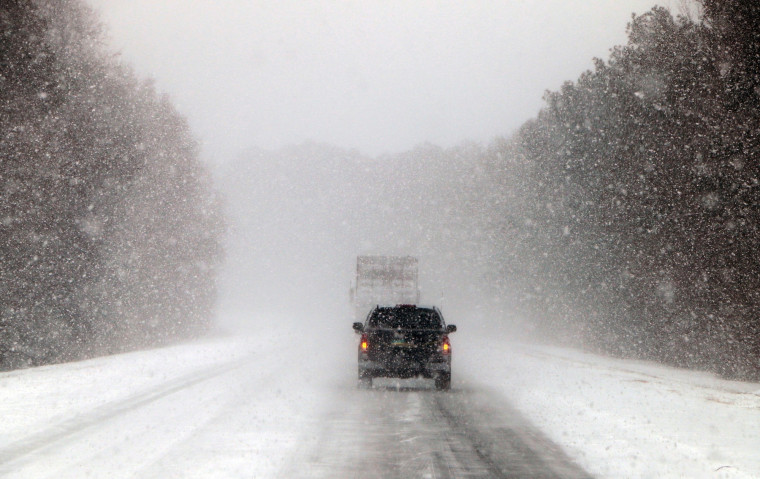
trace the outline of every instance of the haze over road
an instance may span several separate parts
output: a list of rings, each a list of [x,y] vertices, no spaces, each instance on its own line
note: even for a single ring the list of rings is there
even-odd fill
[[[333,406],[315,420],[316,436],[307,436],[296,449],[300,451],[281,477],[327,478],[331,477],[354,478],[581,478],[590,477],[566,457],[564,453],[533,427],[501,398],[463,382],[451,392],[436,392],[428,380],[376,380],[376,386],[370,391],[352,390],[348,384],[335,390]]]
[[[1,380],[15,391],[5,403],[6,432],[0,438],[0,476],[9,478],[154,477],[305,477],[399,477],[588,477],[507,404],[507,400],[468,381],[469,372],[456,371],[452,392],[437,392],[429,380],[378,380],[373,390],[356,390],[354,336],[335,334],[336,341],[290,342],[294,334],[282,331],[273,335],[243,339],[219,339],[200,343],[5,374]],[[319,344],[329,344],[327,352]]]

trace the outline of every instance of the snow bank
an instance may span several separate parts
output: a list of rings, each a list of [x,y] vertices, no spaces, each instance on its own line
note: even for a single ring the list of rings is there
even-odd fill
[[[675,369],[647,362],[610,359],[567,349],[517,344],[494,338],[467,337],[466,333],[457,337],[459,371],[456,376],[487,384],[510,401],[582,466],[597,477],[625,478],[731,478],[760,477],[760,384],[722,380],[711,374]]]
[[[0,430],[0,446],[16,442],[25,437],[56,424],[61,424],[79,416],[85,416],[98,407],[126,398],[135,397],[166,383],[200,371],[226,365],[249,354],[253,345],[248,341],[225,337],[148,351],[140,351],[77,362],[0,373],[0,403],[2,407],[2,426]]]

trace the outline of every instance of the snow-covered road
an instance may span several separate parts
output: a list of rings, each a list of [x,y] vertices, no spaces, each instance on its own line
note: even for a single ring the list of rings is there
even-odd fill
[[[373,389],[368,391],[344,387],[334,392],[332,405],[310,421],[311,426],[299,442],[290,465],[277,477],[327,478],[497,478],[585,478],[590,477],[567,458],[565,454],[500,399],[464,384],[449,392],[436,392],[428,380],[405,381],[376,380]]]
[[[453,389],[448,393],[434,391],[426,380],[381,380],[369,391],[355,389],[355,339],[349,331],[336,328],[326,334],[282,329],[238,337],[221,337],[173,347],[0,374],[0,476],[12,478],[158,477],[587,477],[578,465],[599,477],[760,477],[760,436],[755,425],[760,423],[760,385],[722,381],[706,374],[680,371],[645,363],[616,361],[561,349],[518,345],[492,336],[481,338],[462,330],[454,336],[455,362]]]
[[[587,477],[554,446],[498,398],[463,381],[450,394],[435,391],[430,381],[379,380],[371,391],[357,390],[352,353],[333,371],[324,371],[331,355],[300,354],[291,350],[287,333],[266,342],[262,338],[224,339],[6,374],[0,377],[7,420],[0,449],[0,473],[6,477],[289,477]]]

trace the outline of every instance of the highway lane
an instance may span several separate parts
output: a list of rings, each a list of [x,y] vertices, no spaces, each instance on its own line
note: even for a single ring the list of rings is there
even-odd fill
[[[225,362],[198,363],[197,367],[173,374],[166,371],[167,353],[157,349],[130,356],[98,359],[96,369],[75,364],[52,366],[32,374],[45,384],[63,380],[92,384],[88,389],[59,390],[54,400],[67,403],[71,414],[53,417],[44,427],[34,426],[18,437],[0,435],[0,477],[17,478],[279,478],[583,478],[590,477],[530,424],[501,397],[467,376],[473,372],[456,370],[451,392],[435,391],[432,380],[402,380],[378,379],[371,390],[356,389],[355,362],[345,360],[354,345],[328,352],[317,343],[295,354],[276,340],[256,344],[250,353],[241,354]],[[28,416],[30,426],[40,423],[34,416],[44,413],[35,403],[19,404],[17,422]],[[133,371],[124,365],[138,357],[146,366]],[[162,377],[167,378],[144,388],[145,377]],[[108,394],[118,386],[126,383],[124,396]],[[189,345],[186,352],[176,351],[192,357],[195,346]],[[28,372],[13,373],[3,384]],[[95,407],[79,406],[86,397]]]
[[[500,398],[485,390],[469,385],[446,392],[435,391],[430,381],[418,380],[376,380],[376,386],[369,390],[345,389],[334,395],[335,401],[307,430],[320,432],[304,436],[287,466],[278,477],[325,478],[584,478],[591,477],[575,464],[557,447]]]

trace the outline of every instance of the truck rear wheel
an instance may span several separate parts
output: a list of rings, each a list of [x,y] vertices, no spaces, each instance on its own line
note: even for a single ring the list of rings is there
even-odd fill
[[[435,382],[435,386],[437,390],[450,390],[451,381],[451,377],[450,373],[448,374],[444,374],[436,377]]]
[[[372,376],[369,375],[365,373],[359,372],[358,383],[357,385],[358,389],[370,389],[372,386]]]

